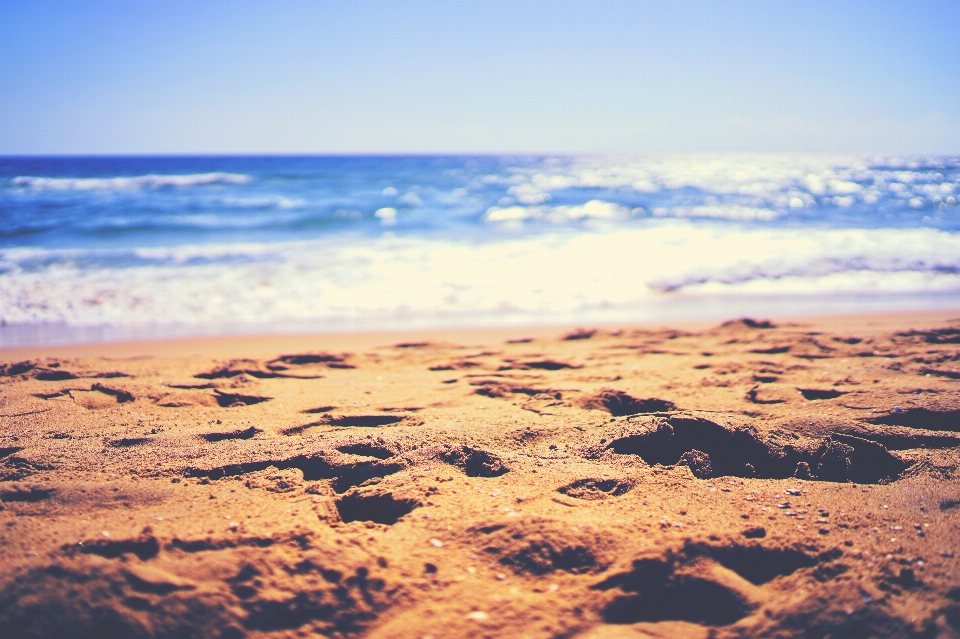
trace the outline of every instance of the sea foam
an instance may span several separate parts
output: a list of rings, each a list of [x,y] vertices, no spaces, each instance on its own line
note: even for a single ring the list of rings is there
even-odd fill
[[[285,324],[376,326],[491,323],[596,319],[657,319],[657,309],[675,300],[713,299],[710,312],[735,313],[744,296],[794,295],[945,294],[960,296],[960,236],[935,230],[741,230],[653,220],[643,229],[556,234],[494,242],[385,237],[264,244],[189,246],[80,254],[76,251],[0,251],[0,323],[62,323],[79,326],[170,323],[199,325],[258,324],[281,330]],[[734,296],[719,310],[717,298]],[[123,269],[114,267],[120,253],[125,261]]]

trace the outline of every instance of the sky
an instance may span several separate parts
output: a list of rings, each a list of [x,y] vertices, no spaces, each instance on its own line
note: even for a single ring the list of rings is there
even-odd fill
[[[594,153],[747,152],[960,153],[960,3],[955,0],[438,0],[0,0],[0,154],[473,153]]]

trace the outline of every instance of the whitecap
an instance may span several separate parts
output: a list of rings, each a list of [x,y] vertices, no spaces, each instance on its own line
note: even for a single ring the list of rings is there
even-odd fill
[[[169,175],[152,174],[132,177],[86,178],[64,178],[25,176],[15,177],[12,181],[13,185],[39,190],[52,190],[61,191],[78,190],[82,191],[97,190],[125,190],[146,188],[183,187],[218,184],[242,184],[251,181],[250,175],[222,172],[212,172],[199,174]]]

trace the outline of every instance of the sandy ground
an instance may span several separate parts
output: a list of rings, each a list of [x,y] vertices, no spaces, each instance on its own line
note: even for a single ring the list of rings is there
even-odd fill
[[[414,334],[239,338],[0,351],[0,637],[377,637],[960,637],[960,326],[960,311],[949,313],[729,322],[724,325],[567,331],[544,329]]]

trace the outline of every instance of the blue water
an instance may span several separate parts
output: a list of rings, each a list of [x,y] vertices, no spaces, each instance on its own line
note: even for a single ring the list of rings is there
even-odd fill
[[[752,312],[772,313],[957,306],[960,298],[960,158],[787,155],[676,155],[672,156],[229,157],[0,158],[0,340],[4,346],[26,343],[260,330],[339,330],[475,324],[648,320]]]

